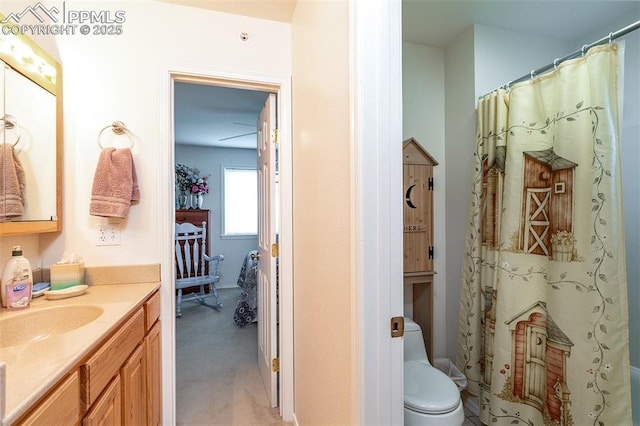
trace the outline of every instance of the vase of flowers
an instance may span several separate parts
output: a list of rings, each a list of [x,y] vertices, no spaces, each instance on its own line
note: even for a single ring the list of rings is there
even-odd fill
[[[202,177],[198,176],[199,173],[196,168],[196,173],[194,179],[191,184],[190,190],[192,195],[192,200],[191,207],[194,209],[201,209],[203,204],[203,200],[204,194],[207,194],[209,190],[208,185],[207,177]]]
[[[191,193],[190,196],[190,208],[193,209],[201,209],[203,205],[203,202],[204,198],[202,193],[198,192],[199,193]]]
[[[175,170],[175,184],[177,192],[176,196],[177,204],[178,209],[187,209],[189,206],[189,196],[188,192],[190,189],[191,176],[193,173],[191,168],[185,165],[181,164],[177,164]]]
[[[189,198],[187,192],[181,189],[177,196],[177,205],[178,209],[186,209],[188,205]]]
[[[197,168],[193,168],[182,164],[177,164],[175,177],[176,187],[180,192],[178,195],[178,204],[180,208],[201,209],[203,204],[203,196],[209,192],[208,182],[207,180],[208,176],[200,176],[200,172]],[[186,196],[188,192],[189,197]]]

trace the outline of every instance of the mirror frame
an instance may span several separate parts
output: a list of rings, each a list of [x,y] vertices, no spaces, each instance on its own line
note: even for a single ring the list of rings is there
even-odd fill
[[[8,43],[10,38],[13,37],[31,48],[34,54],[56,70],[56,75],[51,78],[44,75],[25,66],[22,61],[3,49],[0,49],[0,59],[13,69],[57,97],[56,98],[56,212],[57,217],[51,220],[17,221],[0,222],[0,236],[36,234],[62,231],[62,187],[63,163],[62,159],[63,145],[62,106],[62,72],[61,65],[51,56],[26,35],[21,34],[7,36],[0,33],[0,43]],[[0,12],[0,19],[4,19],[4,15]]]

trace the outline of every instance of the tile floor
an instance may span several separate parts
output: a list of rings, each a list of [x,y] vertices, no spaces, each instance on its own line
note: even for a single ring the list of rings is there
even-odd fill
[[[482,424],[480,421],[479,417],[472,413],[469,409],[465,407],[464,409],[465,415],[465,420],[462,426],[481,426]]]
[[[461,395],[463,400],[465,417],[465,420],[462,426],[482,426],[481,422],[478,415],[471,411],[469,407],[478,407],[478,398],[473,396],[465,390],[463,390]]]

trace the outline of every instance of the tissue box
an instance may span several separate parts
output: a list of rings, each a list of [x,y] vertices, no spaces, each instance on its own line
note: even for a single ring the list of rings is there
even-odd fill
[[[72,286],[84,284],[84,263],[71,263],[69,264],[55,264],[50,266],[50,276],[51,290],[58,290],[70,287]]]

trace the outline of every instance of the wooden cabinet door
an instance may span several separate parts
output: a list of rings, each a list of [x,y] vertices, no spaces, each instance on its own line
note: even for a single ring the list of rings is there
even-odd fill
[[[82,397],[85,409],[91,406],[114,376],[119,374],[121,367],[144,338],[144,309],[138,309],[102,347],[84,363],[80,366],[82,390]]]
[[[18,422],[18,424],[52,426],[61,425],[74,425],[79,423],[80,415],[80,384],[78,371],[76,370],[63,382],[56,388],[52,394],[39,404],[37,409],[26,417],[23,421]]]
[[[137,426],[145,424],[147,403],[146,399],[146,366],[145,349],[144,344],[140,344],[134,351],[121,370],[122,402],[122,413],[123,425]]]
[[[108,386],[104,392],[92,407],[89,413],[85,417],[83,421],[83,426],[120,426],[122,422],[121,412],[122,414],[121,405],[122,407],[121,396],[120,377],[118,374]]]
[[[162,423],[162,380],[161,357],[161,324],[158,320],[149,332],[145,338],[146,376],[147,410],[147,425],[152,426],[160,426]]]

